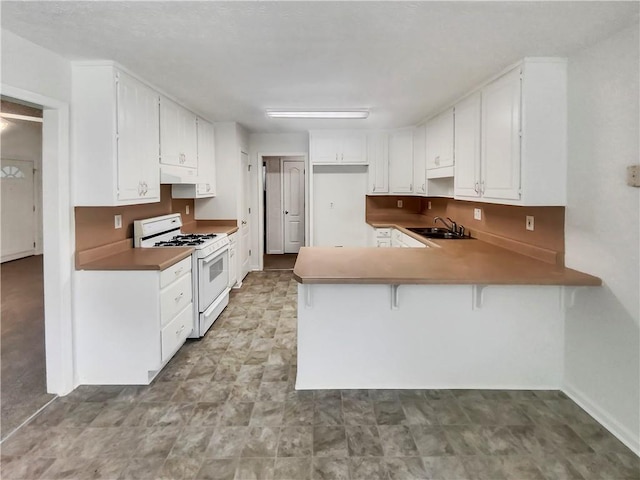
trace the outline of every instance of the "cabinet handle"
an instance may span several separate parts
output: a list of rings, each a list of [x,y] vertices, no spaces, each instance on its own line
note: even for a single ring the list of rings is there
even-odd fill
[[[483,196],[485,192],[485,184],[484,180],[480,182],[480,192]]]
[[[474,186],[474,190],[477,194],[481,193],[479,191],[479,183],[477,182],[475,182]]]
[[[175,302],[179,302],[183,297],[184,296],[184,292],[182,292],[175,298]]]
[[[435,157],[435,163],[436,165],[440,165],[440,157],[439,155]]]
[[[183,331],[185,327],[184,323],[177,331],[176,329],[176,336],[179,337],[182,331]]]
[[[423,182],[422,187],[422,192],[424,193],[426,190],[426,186]]]
[[[413,185],[414,184],[410,183],[410,189],[408,190],[412,191],[413,189]]]
[[[336,163],[338,160],[338,153],[336,153]]]
[[[207,183],[206,186],[206,190],[208,193],[211,189],[210,184]]]
[[[175,274],[175,276],[179,276],[182,272],[184,269],[183,267],[179,269],[174,272]]]
[[[344,159],[344,155],[342,152],[341,157],[341,161],[345,160]]]

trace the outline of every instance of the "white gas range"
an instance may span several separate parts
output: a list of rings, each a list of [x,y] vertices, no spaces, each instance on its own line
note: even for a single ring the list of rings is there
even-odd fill
[[[193,247],[192,262],[193,295],[194,301],[194,322],[192,331],[188,338],[198,338],[204,335],[227,305],[229,300],[229,240],[226,234],[191,234],[182,232],[182,216],[178,213],[134,221],[134,246],[144,248]]]

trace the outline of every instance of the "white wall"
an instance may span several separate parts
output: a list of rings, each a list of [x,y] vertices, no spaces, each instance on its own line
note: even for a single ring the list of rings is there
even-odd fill
[[[625,168],[639,160],[639,38],[638,25],[579,52],[569,58],[569,86],[568,205],[566,211],[566,266],[601,277],[605,286],[577,293],[576,306],[568,311],[566,321],[566,354],[565,377],[566,391],[602,423],[638,452],[640,431],[640,189],[627,186],[625,180]]]
[[[238,125],[234,122],[218,122],[214,124],[215,132],[216,183],[216,198],[201,199],[195,200],[195,219],[238,219],[238,199],[241,191],[240,178],[240,154],[242,138],[239,134]]]
[[[71,94],[71,63],[64,58],[2,29],[1,61],[2,65],[2,94],[44,106],[43,121],[43,145],[42,158],[43,206],[45,309],[45,331],[47,371],[47,390],[52,393],[66,394],[74,388],[72,306],[74,232],[69,149],[69,105]]]

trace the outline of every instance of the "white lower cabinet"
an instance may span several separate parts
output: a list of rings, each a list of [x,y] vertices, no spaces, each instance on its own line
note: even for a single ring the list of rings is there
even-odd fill
[[[76,308],[75,315],[76,325],[75,338],[78,379],[79,384],[149,384],[162,368],[184,343],[194,326],[194,317],[192,291],[191,257],[187,257],[163,271],[153,270],[118,271],[92,271],[84,270],[76,272]]]
[[[378,247],[384,248],[391,247],[391,228],[373,228],[373,246]]]
[[[398,248],[428,248],[428,246],[421,242],[411,237],[396,229],[393,229],[391,235],[391,247]]]
[[[237,244],[237,240],[238,234],[237,232],[228,236],[229,242],[229,287],[232,288],[236,285],[238,278],[238,265]]]

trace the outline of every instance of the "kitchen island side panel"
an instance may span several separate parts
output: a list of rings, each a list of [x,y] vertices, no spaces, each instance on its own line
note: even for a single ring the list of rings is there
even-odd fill
[[[482,290],[470,285],[399,285],[395,299],[392,285],[298,284],[298,350],[297,389],[556,389],[562,385],[564,329],[564,305],[561,301],[562,286],[488,286]],[[397,300],[397,308],[391,307]]]

